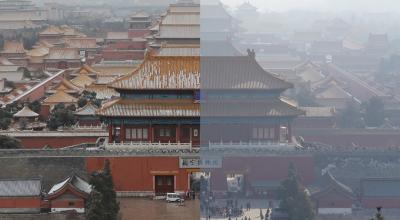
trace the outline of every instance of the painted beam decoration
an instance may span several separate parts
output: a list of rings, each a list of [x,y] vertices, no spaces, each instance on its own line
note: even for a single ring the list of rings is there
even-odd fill
[[[180,162],[179,167],[182,168],[222,168],[222,158],[216,157],[180,157],[179,164]]]

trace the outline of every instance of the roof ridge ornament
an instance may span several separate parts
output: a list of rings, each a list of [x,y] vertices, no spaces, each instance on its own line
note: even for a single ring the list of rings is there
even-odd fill
[[[247,52],[249,57],[253,59],[255,59],[256,55],[255,50],[253,49],[249,49],[248,47]]]

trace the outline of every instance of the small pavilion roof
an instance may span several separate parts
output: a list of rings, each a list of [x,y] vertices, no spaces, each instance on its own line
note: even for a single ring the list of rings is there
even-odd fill
[[[95,106],[90,102],[89,101],[86,105],[81,108],[76,110],[74,114],[80,116],[92,116],[96,115],[96,112],[98,108]]]
[[[22,109],[13,115],[13,117],[18,118],[25,118],[38,117],[39,115],[39,114],[31,110],[28,105],[25,105]]]
[[[47,47],[39,46],[41,47],[34,48],[31,50],[27,51],[27,55],[31,57],[41,57],[45,56],[49,54],[49,48]]]
[[[144,11],[140,11],[130,16],[132,18],[149,18],[150,16],[149,14]]]
[[[55,93],[48,97],[42,102],[45,104],[49,104],[66,103],[75,103],[79,100],[77,98],[73,97],[65,92],[61,90],[57,90]]]
[[[323,188],[312,193],[312,197],[315,198],[321,197],[322,196],[328,193],[333,191],[333,192],[342,194],[349,198],[354,199],[355,197],[353,190],[351,188],[337,180],[330,172],[328,172],[322,177],[326,180],[324,180],[328,185]]]
[[[4,43],[3,50],[2,49],[1,53],[9,53],[18,54],[22,54],[26,52],[24,48],[23,43],[18,41],[7,41]]]
[[[80,177],[76,175],[71,175],[71,176],[60,182],[56,184],[50,189],[48,193],[48,197],[56,197],[66,189],[70,187],[80,193],[82,193],[86,195],[90,194],[90,193],[92,189],[91,185],[86,181]]]
[[[83,74],[79,74],[79,75],[72,79],[71,82],[72,83],[77,86],[81,88],[85,88],[88,85],[92,84],[95,80],[87,75]]]
[[[83,64],[79,70],[78,69],[77,73],[82,74],[98,74],[99,72],[92,67],[87,64]]]

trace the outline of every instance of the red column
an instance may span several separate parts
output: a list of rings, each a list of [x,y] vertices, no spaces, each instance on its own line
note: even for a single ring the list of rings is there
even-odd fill
[[[125,134],[126,136],[125,126],[122,122],[120,132],[120,140],[121,142],[125,142],[126,141],[126,137]]]
[[[180,134],[181,126],[179,123],[176,127],[176,143],[180,142]]]
[[[149,125],[148,128],[148,141],[150,142],[154,142],[152,141],[153,137],[152,139],[153,135],[152,125]]]
[[[150,134],[151,132],[150,138],[150,142],[154,142],[154,133],[155,133],[153,125],[150,125]]]
[[[275,140],[276,142],[280,142],[280,124],[276,124],[278,125],[275,125]]]
[[[289,121],[287,126],[289,127],[287,127],[288,131],[288,142],[291,143],[292,143],[292,126],[290,122]]]
[[[109,131],[109,143],[112,143],[114,141],[113,138],[113,126],[111,123],[108,127]]]

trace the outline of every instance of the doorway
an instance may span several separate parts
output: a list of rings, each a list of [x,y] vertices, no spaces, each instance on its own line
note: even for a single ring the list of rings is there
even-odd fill
[[[171,193],[175,191],[174,187],[175,185],[174,180],[174,176],[172,175],[156,175],[155,178],[155,191],[156,195],[164,195],[167,193]]]

